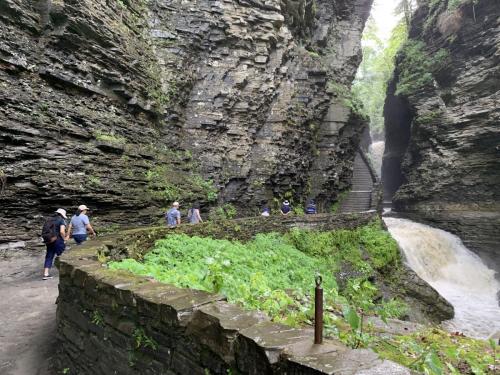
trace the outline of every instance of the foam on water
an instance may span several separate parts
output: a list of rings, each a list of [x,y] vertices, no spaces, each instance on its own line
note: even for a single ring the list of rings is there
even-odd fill
[[[451,331],[459,331],[469,336],[479,338],[485,338],[500,331],[500,309],[497,297],[500,288],[500,284],[494,277],[495,272],[484,264],[480,258],[465,247],[459,238],[445,231],[404,219],[384,218],[389,231],[399,244],[405,255],[408,265],[423,279],[431,285],[447,300],[455,307],[455,317],[451,320],[442,323],[445,328]]]

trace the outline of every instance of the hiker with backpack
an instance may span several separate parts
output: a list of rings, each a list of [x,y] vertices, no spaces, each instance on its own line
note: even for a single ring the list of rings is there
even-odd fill
[[[52,278],[49,272],[53,264],[54,257],[62,254],[65,249],[66,229],[66,224],[65,219],[67,218],[65,209],[60,208],[55,211],[55,215],[47,219],[42,229],[42,238],[47,250],[44,265],[44,269],[43,280],[47,280]]]
[[[75,213],[71,219],[67,232],[66,240],[68,240],[72,234],[72,237],[76,243],[76,245],[80,245],[87,240],[87,233],[95,237],[96,233],[90,223],[87,213],[90,209],[85,205],[80,205]]]
[[[192,206],[189,210],[187,216],[189,223],[193,224],[197,224],[198,223],[203,222],[203,221],[200,214],[200,204],[196,202]]]

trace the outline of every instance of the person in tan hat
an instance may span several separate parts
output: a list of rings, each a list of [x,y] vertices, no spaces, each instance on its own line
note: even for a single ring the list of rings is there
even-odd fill
[[[72,218],[68,228],[66,240],[68,240],[71,235],[77,245],[81,245],[85,241],[87,240],[87,233],[89,233],[93,236],[97,235],[90,223],[87,213],[90,209],[85,205],[80,205],[75,213]]]
[[[53,264],[54,257],[62,254],[65,249],[66,227],[65,219],[67,218],[65,209],[60,208],[55,211],[55,215],[47,219],[42,230],[42,237],[47,249],[44,265],[44,269],[43,280],[47,280],[52,278],[49,272]]]

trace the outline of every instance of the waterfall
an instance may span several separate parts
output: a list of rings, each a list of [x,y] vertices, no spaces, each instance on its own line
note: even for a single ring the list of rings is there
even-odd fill
[[[465,247],[459,238],[445,231],[404,219],[383,218],[391,234],[396,240],[404,253],[407,263],[418,275],[432,286],[447,300],[455,307],[455,317],[451,320],[441,323],[446,330],[462,332],[468,336],[478,338],[485,338],[500,331],[500,309],[496,294],[500,291],[500,284],[494,277],[495,272],[484,264],[480,258]]]
[[[378,141],[372,143],[369,148],[369,154],[371,158],[373,166],[379,178],[381,177],[381,171],[383,155],[385,147],[385,142],[383,141]]]

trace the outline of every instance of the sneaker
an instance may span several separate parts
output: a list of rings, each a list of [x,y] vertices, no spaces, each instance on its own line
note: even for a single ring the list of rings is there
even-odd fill
[[[53,276],[49,275],[44,275],[42,279],[43,280],[48,280],[53,278]]]

